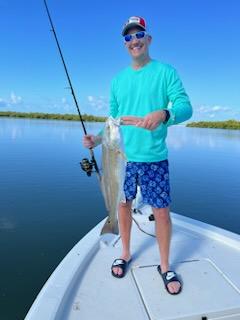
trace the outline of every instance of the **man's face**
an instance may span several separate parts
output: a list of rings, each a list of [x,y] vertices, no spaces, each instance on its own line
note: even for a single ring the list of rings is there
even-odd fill
[[[125,42],[125,45],[128,50],[129,53],[132,57],[134,59],[141,58],[139,57],[146,56],[148,53],[148,48],[151,42],[151,36],[147,35],[146,36],[140,39],[138,39],[135,37],[130,41],[129,42]],[[127,34],[133,34],[143,30],[139,29],[141,28],[133,28],[129,30]]]

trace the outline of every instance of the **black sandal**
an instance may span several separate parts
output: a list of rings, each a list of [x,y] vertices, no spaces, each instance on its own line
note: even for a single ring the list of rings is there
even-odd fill
[[[113,262],[112,266],[111,267],[111,272],[113,276],[117,278],[121,278],[125,276],[128,265],[130,263],[131,259],[128,261],[127,261],[123,259],[115,259]],[[115,267],[117,267],[121,268],[122,272],[119,276],[119,274],[115,274],[113,271],[114,266]]]
[[[164,273],[161,272],[161,269],[160,264],[157,268],[157,269],[161,276],[163,280],[165,287],[169,294],[174,295],[179,294],[181,292],[182,288],[182,284],[177,275],[174,271],[168,271]],[[174,293],[170,292],[168,288],[168,284],[175,281],[180,283],[180,288],[178,292]]]

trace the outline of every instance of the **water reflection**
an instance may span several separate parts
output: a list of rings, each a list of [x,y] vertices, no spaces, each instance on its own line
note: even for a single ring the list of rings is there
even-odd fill
[[[11,230],[15,229],[16,225],[16,224],[7,217],[4,217],[4,216],[0,218],[0,230]]]
[[[88,177],[80,170],[79,163],[81,159],[89,156],[89,152],[81,144],[83,134],[80,122],[49,120],[7,119],[0,118],[0,220],[1,262],[0,266],[1,282],[1,297],[2,305],[0,318],[7,319],[11,310],[13,319],[22,319],[45,281],[74,244],[106,215],[105,207],[96,176]],[[239,201],[240,187],[239,179],[240,173],[239,159],[240,141],[240,131],[209,129],[187,128],[183,126],[174,126],[169,128],[168,143],[169,148],[170,178],[172,193],[172,211],[239,233],[240,227],[240,205]],[[89,133],[97,134],[102,128],[103,124],[85,123]],[[101,148],[93,150],[100,166]],[[11,302],[15,300],[14,309]],[[22,295],[23,286],[25,291]]]
[[[167,140],[169,151],[169,158],[171,165],[171,177],[174,200],[174,210],[180,213],[184,212],[189,214],[197,212],[199,217],[199,212],[212,210],[210,216],[213,217],[213,204],[223,212],[229,212],[228,202],[232,209],[230,214],[235,216],[238,204],[239,182],[237,178],[240,174],[239,164],[240,140],[240,131],[231,130],[188,128],[180,125],[170,127]],[[75,174],[80,175],[79,163],[82,158],[89,157],[89,151],[82,146],[83,131],[79,121],[12,119],[2,118],[0,127],[1,161],[1,182],[10,187],[13,180],[21,182],[22,190],[26,188],[25,192],[30,192],[29,187],[33,190],[37,185],[39,194],[46,196],[44,192],[47,188],[40,183],[44,178],[48,180],[57,169],[59,175],[46,183],[52,185],[55,190],[76,189],[83,186],[73,185]],[[104,123],[86,123],[87,133],[96,134],[103,128]],[[101,148],[99,147],[94,150],[99,167],[101,168]],[[200,198],[209,199],[203,205],[201,202],[201,209],[197,204]],[[87,179],[84,188],[91,189],[91,180]],[[184,201],[183,190],[188,193],[188,201]],[[208,220],[220,226],[218,216],[215,220]],[[225,202],[215,199],[216,193]],[[225,227],[231,228],[226,220]],[[10,195],[5,192],[7,199]],[[8,224],[1,222],[4,226]],[[231,227],[236,231],[235,226]]]
[[[240,131],[238,130],[215,129],[197,128],[189,128],[181,126],[174,126],[169,128],[167,141],[169,147],[177,150],[189,145],[203,147],[212,149],[216,148],[220,148],[224,149],[227,145],[231,144],[234,149],[240,151]]]

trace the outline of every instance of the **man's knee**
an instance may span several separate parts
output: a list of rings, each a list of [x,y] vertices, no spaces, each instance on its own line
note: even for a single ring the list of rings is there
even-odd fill
[[[153,212],[155,219],[155,221],[160,221],[164,223],[164,222],[166,223],[170,223],[171,221],[170,215],[169,213],[169,209],[168,207],[166,208],[153,208]]]
[[[128,201],[124,202],[122,200],[119,204],[119,209],[131,209],[132,205],[132,201]]]

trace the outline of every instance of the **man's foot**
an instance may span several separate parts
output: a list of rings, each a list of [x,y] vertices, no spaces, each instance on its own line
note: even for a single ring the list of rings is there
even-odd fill
[[[174,271],[170,271],[162,272],[160,265],[157,268],[157,269],[160,274],[162,278],[166,289],[170,294],[175,295],[180,293],[182,289],[182,285],[180,281],[177,276],[177,275]]]
[[[126,271],[128,265],[131,260],[131,256],[122,256],[118,259],[115,259],[112,265],[111,269],[112,275],[118,278],[122,278],[125,275]]]

